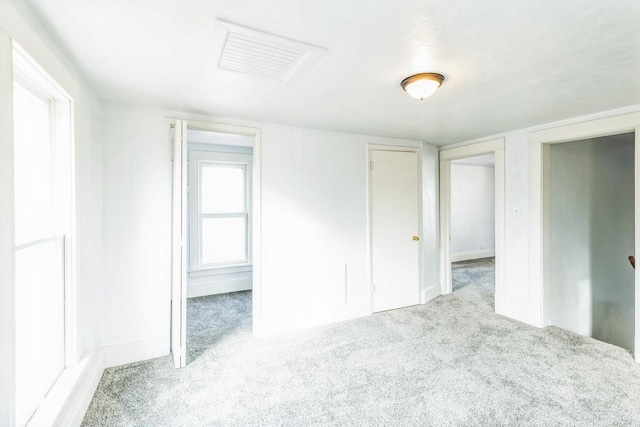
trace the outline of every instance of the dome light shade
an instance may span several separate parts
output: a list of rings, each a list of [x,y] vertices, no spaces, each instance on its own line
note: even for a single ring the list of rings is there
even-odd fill
[[[420,73],[407,77],[401,82],[401,86],[411,97],[422,100],[432,95],[442,84],[445,78],[443,75],[436,73]]]

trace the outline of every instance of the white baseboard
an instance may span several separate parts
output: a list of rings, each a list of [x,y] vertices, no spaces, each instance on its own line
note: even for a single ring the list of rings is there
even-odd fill
[[[485,249],[483,250],[479,250],[463,252],[453,253],[451,255],[451,262],[455,262],[471,260],[484,258],[495,257],[495,249]]]
[[[104,355],[102,350],[97,350],[81,360],[76,366],[65,369],[29,422],[28,427],[52,426],[69,427],[80,426],[104,371]]]
[[[276,319],[258,319],[258,321],[254,321],[254,336],[261,337],[296,331],[357,318],[371,315],[371,308],[367,301],[362,303],[356,303],[334,308],[328,312],[311,315],[305,319],[298,318],[294,321],[280,317]]]
[[[530,325],[539,328],[544,327],[544,325],[538,324],[530,320],[527,316],[526,310],[519,311],[511,309],[507,307],[496,307],[496,314]]]
[[[105,368],[117,366],[159,357],[169,354],[166,337],[163,336],[151,338],[108,346],[104,347],[105,361]]]
[[[252,289],[252,278],[250,276],[234,279],[218,280],[201,283],[192,283],[187,285],[187,298],[197,297],[211,295],[248,290]]]
[[[439,283],[435,285],[422,291],[422,296],[421,303],[424,304],[441,295],[441,291]]]

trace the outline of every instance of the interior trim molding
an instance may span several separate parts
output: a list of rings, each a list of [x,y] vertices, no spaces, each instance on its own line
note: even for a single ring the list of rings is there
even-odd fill
[[[273,315],[265,318],[258,329],[254,328],[254,336],[259,337],[269,336],[277,334],[297,331],[318,326],[326,325],[371,315],[369,300],[356,303],[335,307],[327,311],[309,315],[305,319],[299,318],[293,319],[280,317]]]
[[[433,284],[432,286],[423,290],[421,303],[424,304],[428,302],[441,295],[441,291],[440,284]]]
[[[29,422],[29,426],[80,426],[104,371],[104,354],[102,350],[97,350],[84,358],[73,367],[65,369]]]
[[[214,279],[204,283],[187,283],[187,298],[191,298],[233,292],[252,290],[253,280],[250,274],[248,277],[234,278],[235,279],[217,280]]]
[[[455,262],[471,260],[486,258],[493,257],[495,256],[495,249],[483,249],[479,250],[460,252],[451,254],[451,262]]]
[[[159,357],[167,355],[170,353],[166,345],[166,337],[162,336],[155,337],[107,346],[104,346],[105,368],[108,368]]]

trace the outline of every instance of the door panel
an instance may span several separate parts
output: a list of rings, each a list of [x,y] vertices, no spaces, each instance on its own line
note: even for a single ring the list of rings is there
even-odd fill
[[[171,334],[172,350],[175,367],[178,368],[186,366],[186,260],[187,234],[187,168],[186,164],[187,144],[187,122],[178,120],[175,125],[173,139],[173,178],[172,201],[172,231],[173,235],[172,262],[172,289]]]
[[[419,240],[419,201],[418,154],[414,152],[371,150],[372,167],[371,174],[371,224],[372,256],[373,312],[381,311],[419,304]]]

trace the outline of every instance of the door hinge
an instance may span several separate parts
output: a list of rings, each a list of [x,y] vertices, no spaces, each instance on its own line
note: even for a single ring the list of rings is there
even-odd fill
[[[376,287],[374,283],[371,284],[372,290],[374,292],[376,291]]]
[[[190,186],[187,186],[186,189],[187,193],[190,193]]]
[[[370,161],[370,170],[373,170],[374,168],[374,162],[372,161]]]

